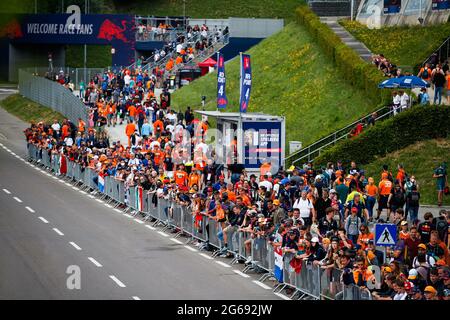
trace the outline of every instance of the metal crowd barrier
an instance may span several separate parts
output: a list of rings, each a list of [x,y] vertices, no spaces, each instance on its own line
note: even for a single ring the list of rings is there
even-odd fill
[[[292,297],[299,295],[300,299],[307,296],[314,299],[347,300],[372,300],[371,292],[355,285],[344,285],[341,280],[343,271],[334,268],[326,269],[307,261],[298,262],[296,266],[302,265],[297,270],[291,266],[291,260],[295,258],[293,253],[285,253],[283,257],[283,282],[275,290],[291,287],[294,291]],[[183,233],[192,238],[202,241],[208,241],[210,245],[218,249],[222,248],[224,244],[219,238],[218,234],[222,229],[221,223],[202,215],[200,220],[192,212],[191,207],[181,205],[164,198],[157,198],[156,204],[153,200],[154,193],[144,191],[142,203],[142,212],[146,214],[146,218],[151,217],[156,219],[156,223],[162,223],[169,227],[179,229],[179,234]],[[274,251],[272,246],[266,238],[252,238],[250,233],[236,231],[238,227],[229,227],[227,233],[227,243],[228,251],[233,253],[236,259],[246,259],[249,254],[251,255],[251,265],[267,271],[264,279],[273,274],[275,261]],[[67,176],[91,188],[98,189],[93,179],[99,175],[91,168],[82,168],[77,162],[67,160]],[[53,153],[49,154],[49,150],[42,150],[34,145],[28,144],[28,156],[35,161],[41,160],[41,164],[48,167],[56,174],[60,174],[59,165],[60,155]],[[104,194],[119,203],[125,203],[125,189],[124,182],[106,175]],[[132,186],[127,189],[128,207],[138,210],[138,205],[136,195],[136,190],[142,187]],[[251,240],[251,252],[246,252],[245,244],[246,240]]]

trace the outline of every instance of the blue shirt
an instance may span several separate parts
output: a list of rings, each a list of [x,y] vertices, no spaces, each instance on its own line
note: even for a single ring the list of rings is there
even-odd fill
[[[152,126],[148,123],[144,123],[141,128],[141,135],[144,136],[150,136],[152,132]]]

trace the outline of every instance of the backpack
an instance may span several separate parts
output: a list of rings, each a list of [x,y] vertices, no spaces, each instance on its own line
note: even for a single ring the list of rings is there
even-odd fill
[[[438,219],[436,225],[436,230],[438,231],[439,237],[440,239],[444,241],[445,240],[445,236],[448,230],[448,222],[444,219]]]
[[[421,76],[423,79],[427,79],[429,76],[429,72],[427,68],[424,68],[424,69]]]

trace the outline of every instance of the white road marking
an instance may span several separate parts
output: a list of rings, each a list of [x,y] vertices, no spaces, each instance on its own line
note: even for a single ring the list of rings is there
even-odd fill
[[[29,212],[34,213],[36,213],[34,212],[36,211],[31,208],[27,206],[25,207]]]
[[[74,186],[72,186],[72,189],[77,190],[78,190],[78,188]]]
[[[78,250],[82,250],[82,248],[77,245],[77,244],[73,242],[69,242],[69,244],[70,244],[75,248]]]
[[[137,296],[136,296],[131,297],[135,300],[142,300]]]
[[[117,285],[121,287],[126,287],[125,284],[122,283],[118,278],[113,275],[108,276],[115,282],[116,282]]]
[[[221,261],[215,261],[216,263],[224,267],[228,268],[232,267],[231,266]]]
[[[63,236],[65,235],[61,232],[61,231],[56,228],[53,228],[53,229],[58,235]]]
[[[136,218],[133,220],[140,224],[144,224],[144,221],[143,221],[139,219]]]
[[[96,197],[92,195],[88,195],[89,196],[87,197],[94,198]]]
[[[56,176],[52,176],[53,179],[57,180],[58,178]]]
[[[238,270],[234,269],[232,271],[241,276],[245,278],[249,278],[250,276]]]
[[[130,215],[125,213],[123,215],[129,218],[134,218]]]
[[[88,258],[94,265],[98,267],[102,267],[102,265],[97,261],[93,258],[92,257],[88,257]]]
[[[158,231],[159,234],[165,237],[168,237],[169,235],[161,231]]]
[[[193,252],[198,252],[198,250],[191,247],[187,245],[184,246],[184,247],[189,250]]]
[[[270,287],[263,283],[259,281],[255,280],[252,281],[252,282],[263,288],[268,290],[271,289]]]
[[[280,297],[285,300],[292,300],[290,298],[280,293],[273,293],[276,295]]]
[[[45,218],[41,217],[38,218],[45,223],[49,223]]]
[[[156,230],[156,228],[150,225],[146,225],[145,227],[149,228],[151,230]]]
[[[12,194],[11,193],[9,190],[5,189],[3,189],[4,192],[8,194]]]
[[[21,198],[16,197],[13,197],[13,199],[20,203],[24,202],[20,199]]]
[[[100,199],[95,199],[96,201],[101,203],[104,202]]]
[[[174,242],[179,244],[183,244],[184,243],[174,238],[170,238],[170,240]]]
[[[110,204],[106,203],[104,203],[105,206],[109,208],[113,208],[112,207]]]
[[[122,213],[122,211],[116,208],[113,210],[119,213]]]
[[[78,191],[83,194],[88,194],[86,192],[80,189]]]
[[[207,259],[212,260],[214,259],[208,255],[204,253],[199,253],[199,255]]]

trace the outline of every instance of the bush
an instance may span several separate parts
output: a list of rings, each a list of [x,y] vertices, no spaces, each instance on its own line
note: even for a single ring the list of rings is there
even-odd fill
[[[303,5],[297,9],[297,21],[306,27],[306,28],[324,51],[330,60],[334,62],[340,74],[338,76],[343,78],[348,81],[353,85],[364,91],[368,99],[375,104],[384,103],[389,100],[389,92],[378,89],[378,84],[386,78],[375,68],[361,59],[359,55],[352,49],[344,44],[340,38],[326,25],[320,22],[320,19],[308,7]]]
[[[358,165],[370,163],[378,157],[386,155],[388,153],[401,149],[418,141],[448,137],[450,132],[450,106],[419,106],[403,112],[392,118],[377,124],[375,126],[365,130],[358,136],[352,139],[345,140],[324,152],[314,160],[317,165],[324,165],[329,161],[334,162],[341,160],[347,164],[353,161],[357,161]]]

